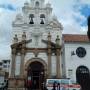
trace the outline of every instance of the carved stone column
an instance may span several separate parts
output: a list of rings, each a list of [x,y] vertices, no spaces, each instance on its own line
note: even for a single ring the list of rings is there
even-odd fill
[[[48,78],[52,77],[51,76],[51,36],[49,32],[48,34]]]
[[[23,42],[21,52],[21,57],[20,70],[20,77],[23,78],[24,76],[24,61],[25,53],[26,41],[26,32],[23,32],[22,37],[22,44]]]
[[[48,78],[52,77],[51,76],[51,49],[48,49]]]
[[[61,77],[61,72],[60,74],[61,69],[60,58],[60,49],[56,49],[56,73],[57,73],[56,77],[59,78]]]
[[[59,35],[57,35],[56,42],[56,73],[57,73],[56,77],[59,78],[61,77],[61,69],[60,56],[60,48],[61,50],[60,45],[60,40]]]
[[[23,78],[24,76],[24,63],[25,51],[26,50],[22,49],[21,53],[21,57],[20,70],[20,77]]]
[[[14,78],[15,74],[15,65],[16,61],[15,63],[16,55],[16,49],[14,47],[12,50],[12,57],[11,70],[11,77]]]

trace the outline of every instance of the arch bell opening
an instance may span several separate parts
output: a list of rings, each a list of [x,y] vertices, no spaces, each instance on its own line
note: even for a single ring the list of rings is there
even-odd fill
[[[47,73],[47,65],[45,61],[38,58],[36,59],[37,58],[33,59],[35,58],[32,59],[27,61],[25,65],[25,75],[24,73],[26,81],[26,86],[29,90],[30,88],[33,89],[42,89],[44,85],[47,74],[46,71]]]

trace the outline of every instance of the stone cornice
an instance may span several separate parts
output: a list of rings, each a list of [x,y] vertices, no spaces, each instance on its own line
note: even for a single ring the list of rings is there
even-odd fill
[[[30,7],[25,7],[25,6],[21,8],[24,10],[28,9],[26,10],[30,11],[31,10],[37,10],[38,8],[38,11],[44,11],[48,9],[51,10],[53,9],[51,7],[47,8],[49,7],[42,8]]]
[[[43,52],[48,53],[49,50],[51,54],[52,53],[53,53],[57,51],[58,49],[60,52],[61,48],[62,47],[58,48],[51,48],[53,47],[49,48],[32,48],[22,47],[24,48],[19,48],[15,49],[14,47],[15,50],[22,53],[23,50],[25,53],[30,52],[34,52],[32,53],[39,52],[37,53]],[[12,50],[13,50],[13,49],[12,48]]]
[[[32,39],[28,40],[26,40],[16,43],[12,44],[11,47],[12,48],[16,48],[20,45],[28,43],[32,41]]]
[[[12,45],[11,46],[13,55],[14,54],[18,53],[18,52],[22,54],[26,54],[26,53],[30,52],[34,53],[37,58],[38,53],[43,53],[41,52],[49,54],[55,53],[56,55],[59,54],[60,54],[61,46],[59,46],[57,47],[55,43],[51,42],[52,41],[42,40],[42,41],[47,44],[47,47],[48,48],[30,48],[26,47],[26,43],[28,43],[32,41],[33,40],[26,40],[19,42]],[[48,46],[49,44],[50,46],[49,48]],[[59,50],[58,52],[56,51]]]
[[[35,54],[35,50],[37,52],[47,52],[48,49],[46,48],[26,48],[26,51],[29,52],[34,52]]]
[[[51,45],[51,50],[52,48],[57,49],[61,49],[62,46],[60,45],[55,45],[57,44],[51,41],[49,41]],[[48,40],[42,40],[42,42],[46,43],[47,44],[48,44]]]

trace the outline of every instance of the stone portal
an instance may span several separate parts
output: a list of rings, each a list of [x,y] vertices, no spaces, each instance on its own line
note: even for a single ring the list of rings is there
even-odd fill
[[[38,90],[37,89],[41,90],[43,88],[43,84],[45,79],[45,72],[43,64],[37,61],[34,62],[30,63],[32,64],[29,64],[27,71],[27,81],[26,85],[28,89],[29,90],[29,89],[33,89],[36,90],[34,89]]]

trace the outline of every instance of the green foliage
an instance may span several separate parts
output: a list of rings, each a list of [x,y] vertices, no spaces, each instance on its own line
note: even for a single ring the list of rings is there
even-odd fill
[[[88,29],[87,34],[90,41],[90,15],[88,18]]]

